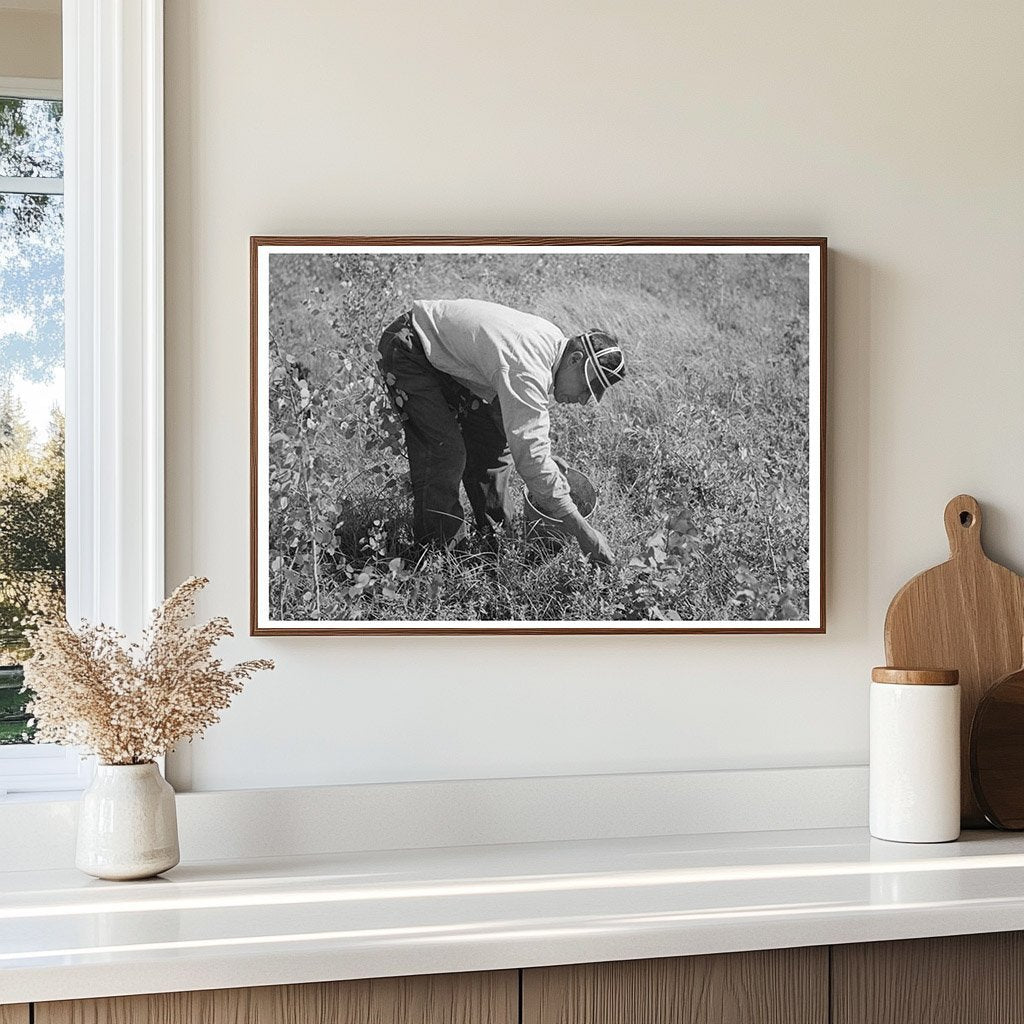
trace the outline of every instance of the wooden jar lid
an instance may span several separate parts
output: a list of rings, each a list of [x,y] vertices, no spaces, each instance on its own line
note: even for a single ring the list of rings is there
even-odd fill
[[[951,669],[924,668],[918,669],[905,669],[889,667],[874,667],[872,671],[871,680],[876,683],[914,685],[957,685],[959,680],[959,670]]]

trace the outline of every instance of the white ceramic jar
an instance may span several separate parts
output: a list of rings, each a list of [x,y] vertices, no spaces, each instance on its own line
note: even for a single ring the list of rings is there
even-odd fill
[[[956,670],[875,668],[872,672],[870,708],[870,832],[875,838],[906,843],[932,843],[956,840],[960,833],[960,687]]]
[[[83,794],[80,802],[76,860],[76,866],[85,873],[104,879],[125,880],[151,877],[176,865],[180,861],[174,789],[164,780],[155,762],[137,765],[97,765],[93,781]]]

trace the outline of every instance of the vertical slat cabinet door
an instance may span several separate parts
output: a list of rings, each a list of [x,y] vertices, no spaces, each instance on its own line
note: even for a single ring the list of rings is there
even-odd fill
[[[833,946],[831,958],[833,1024],[982,1024],[1013,1024],[1024,1021],[1024,933],[994,933],[981,935],[947,937]]]
[[[817,947],[531,969],[523,972],[523,1024],[828,1024],[828,950]]]
[[[35,1024],[518,1024],[518,976],[516,971],[410,977],[165,994],[36,1004]]]
[[[29,1007],[26,1003],[25,1004],[12,1005],[0,1006],[0,1024],[29,1024],[30,1018]]]

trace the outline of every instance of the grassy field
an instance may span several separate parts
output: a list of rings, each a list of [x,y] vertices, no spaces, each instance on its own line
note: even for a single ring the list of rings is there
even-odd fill
[[[462,255],[275,255],[271,256],[270,517],[271,615],[281,620],[800,620],[808,616],[808,392],[807,259],[791,255],[474,254]],[[376,347],[382,327],[419,298],[485,298],[547,317],[568,335],[596,326],[618,334],[628,358],[629,376],[596,408],[552,407],[552,449],[595,480],[600,496],[594,522],[608,537],[619,561],[599,570],[583,560],[574,546],[551,556],[511,530],[494,549],[435,554],[410,562],[408,475],[400,430],[376,377]]]

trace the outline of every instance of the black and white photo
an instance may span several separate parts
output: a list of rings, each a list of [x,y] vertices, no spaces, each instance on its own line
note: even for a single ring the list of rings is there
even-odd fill
[[[550,632],[823,631],[822,493],[825,243],[820,239],[353,239],[253,238],[252,243],[252,632]]]

